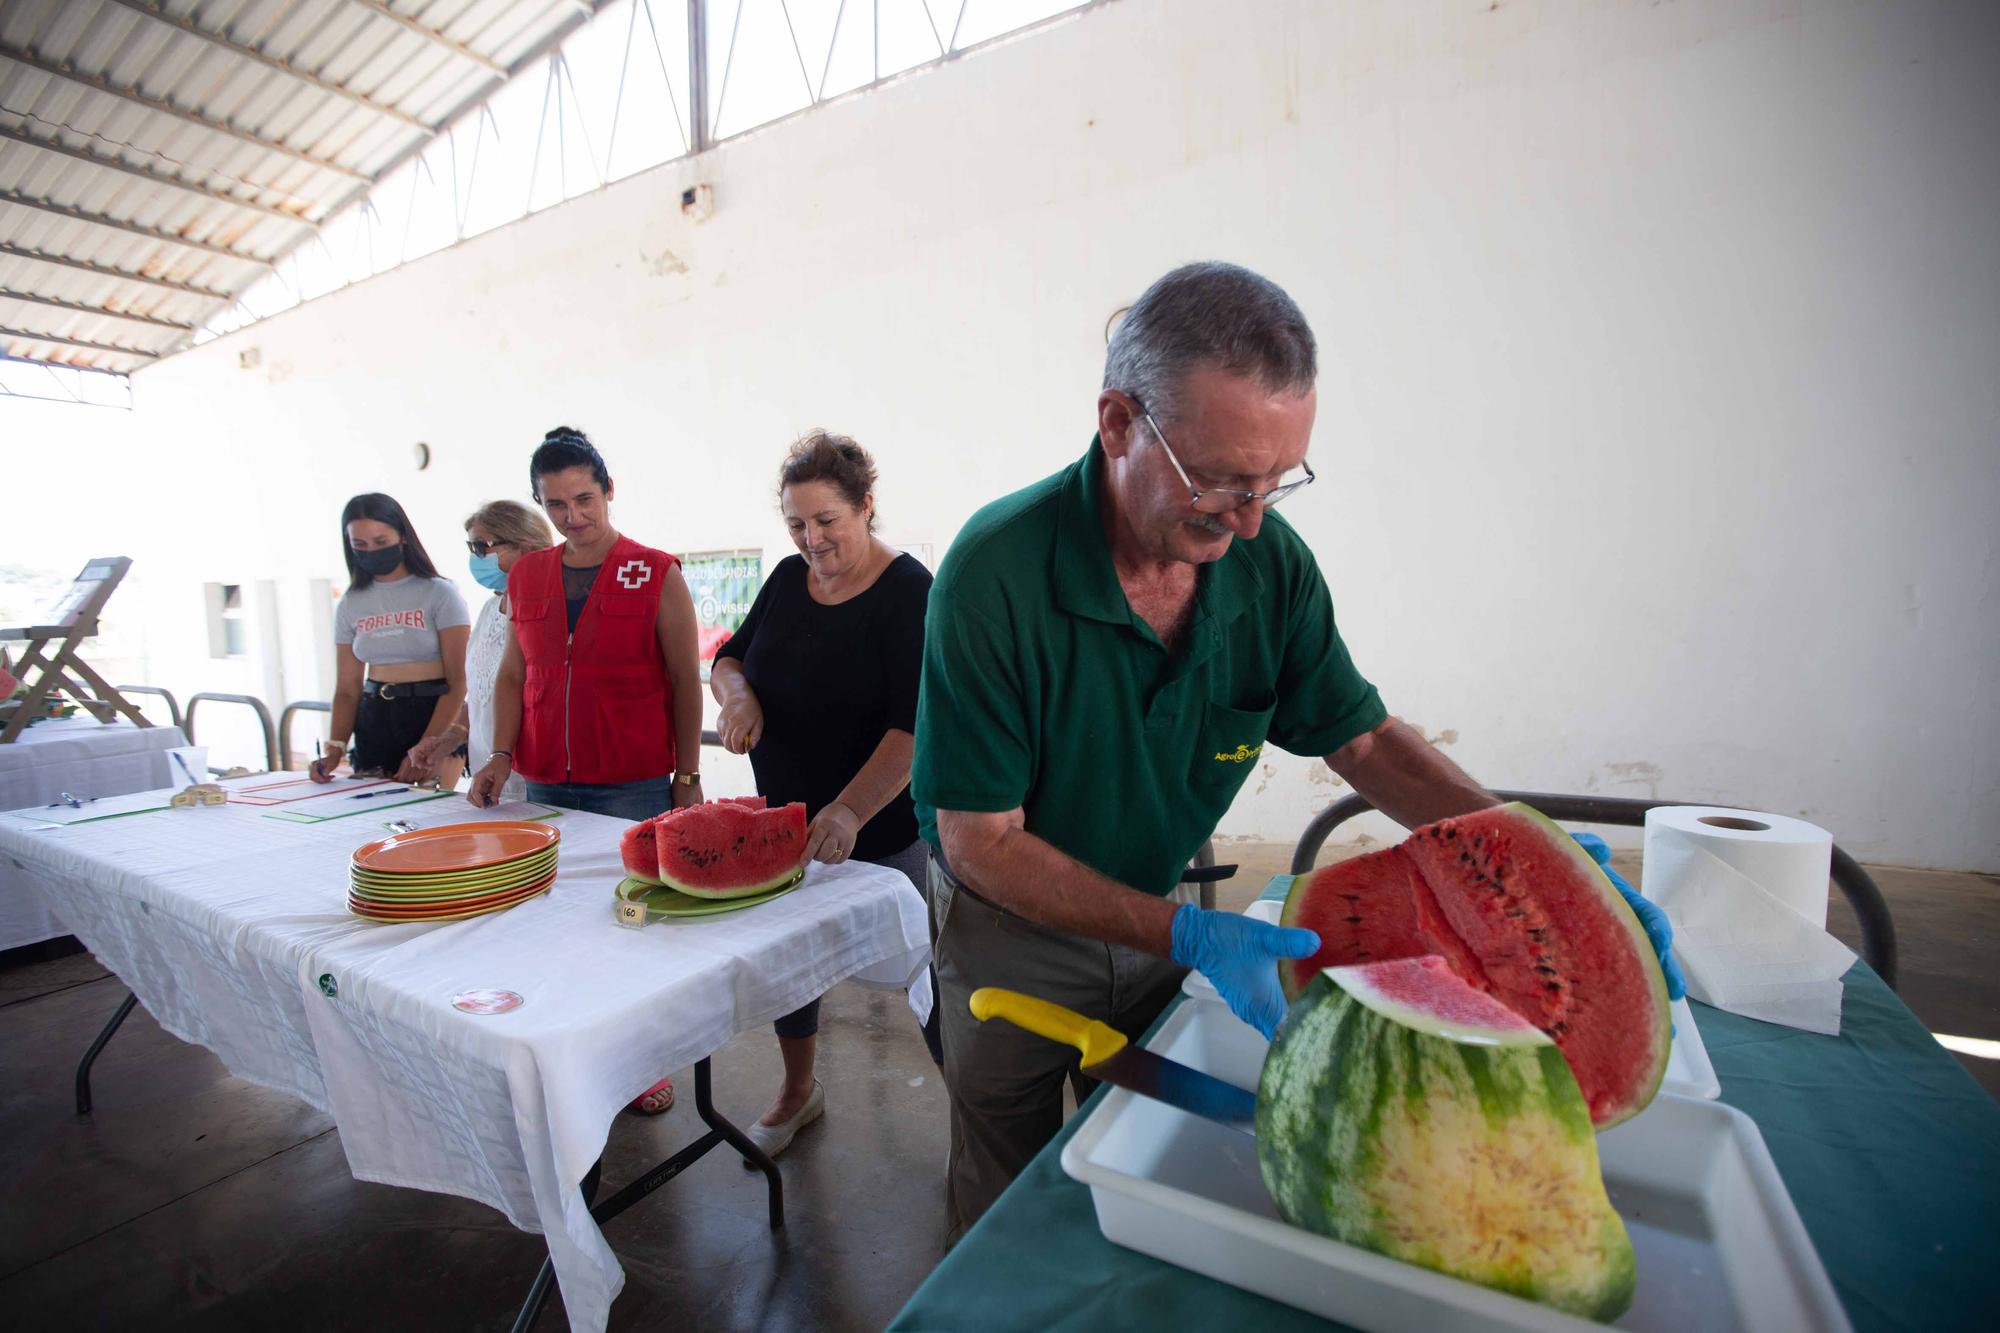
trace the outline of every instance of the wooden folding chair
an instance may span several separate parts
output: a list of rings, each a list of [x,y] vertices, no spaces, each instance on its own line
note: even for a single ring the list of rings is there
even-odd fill
[[[20,698],[0,703],[4,726],[0,726],[0,743],[12,742],[33,719],[43,714],[47,699],[60,693],[105,723],[121,712],[142,728],[153,724],[77,655],[83,642],[99,632],[99,619],[106,603],[131,566],[130,558],[108,557],[91,560],[46,617],[46,623],[0,629],[0,641],[26,644],[11,670],[26,692]]]

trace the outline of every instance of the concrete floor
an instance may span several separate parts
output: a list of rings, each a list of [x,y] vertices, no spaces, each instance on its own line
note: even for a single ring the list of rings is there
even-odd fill
[[[351,1180],[332,1122],[289,1097],[232,1079],[209,1052],[168,1037],[139,1009],[97,1062],[95,1114],[79,1121],[71,1103],[74,1062],[125,993],[87,954],[47,959],[22,950],[0,958],[0,1287],[0,1306],[14,1328],[506,1329],[544,1250],[483,1204]],[[769,1231],[761,1178],[716,1152],[606,1227],[628,1275],[612,1328],[877,1330],[897,1311],[941,1253],[944,1093],[901,997],[842,986],[823,1006],[821,1063],[830,1112],[783,1157],[788,1225]],[[1989,954],[2000,933],[2000,880],[1982,876],[1877,870],[1902,936],[1903,996],[1934,1031],[2000,1041],[2000,985]],[[690,1071],[675,1071],[684,1103],[656,1121],[619,1117],[606,1154],[606,1182],[620,1185],[697,1135]],[[779,1078],[775,1040],[756,1033],[734,1041],[714,1058],[717,1106],[743,1124],[762,1111]],[[1249,899],[1289,855],[1283,847],[1225,847],[1245,871],[1220,897],[1231,907]],[[2000,1098],[2000,1061],[1964,1058],[1975,1077]],[[559,1295],[537,1327],[562,1327]],[[1853,943],[1852,923],[1836,908],[1833,929]]]

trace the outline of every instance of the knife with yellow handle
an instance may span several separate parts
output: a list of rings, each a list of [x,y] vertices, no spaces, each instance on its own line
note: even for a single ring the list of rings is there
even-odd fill
[[[1047,1001],[1002,988],[987,987],[975,990],[968,1001],[972,1014],[982,1022],[998,1017],[1037,1035],[1075,1047],[1081,1054],[1081,1068],[1086,1074],[1254,1136],[1256,1095],[1239,1087],[1128,1042],[1125,1036],[1106,1024]]]

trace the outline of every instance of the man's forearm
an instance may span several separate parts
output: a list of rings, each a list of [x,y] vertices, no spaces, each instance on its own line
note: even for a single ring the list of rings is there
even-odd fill
[[[1325,758],[1327,763],[1377,809],[1408,829],[1494,805],[1497,799],[1404,721],[1394,717]]]
[[[943,832],[950,812],[940,811],[940,830],[951,872],[990,902],[1040,925],[1086,937],[1122,944],[1164,957],[1172,955],[1172,919],[1178,904],[1140,892],[1098,873],[1019,826],[957,838]]]

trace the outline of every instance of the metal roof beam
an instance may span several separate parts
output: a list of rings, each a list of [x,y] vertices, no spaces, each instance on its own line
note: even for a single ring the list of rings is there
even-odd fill
[[[508,72],[507,67],[441,32],[425,25],[395,10],[382,0],[352,0],[356,3],[394,22],[463,58],[479,65],[490,73],[504,77]]]
[[[65,346],[85,350],[149,359],[158,359],[161,354],[153,351],[89,341],[0,326],[0,337]],[[32,358],[9,357],[15,360],[28,360]]]
[[[245,199],[173,176],[147,170],[117,159],[104,156],[29,134],[17,128],[0,126],[0,139],[15,141],[112,171],[135,177],[152,184],[169,186],[228,205],[283,221],[309,227],[315,225],[311,220],[298,214]]]
[[[131,222],[24,195],[9,189],[0,189],[0,202],[47,212],[70,219],[126,232],[157,241],[203,252],[269,269],[273,262],[254,255]]]
[[[115,280],[135,283],[219,301],[234,301],[228,293],[213,289],[133,272],[64,255],[51,254],[0,240],[0,256],[26,260],[68,268]]]
[[[396,154],[382,167],[379,178],[383,180],[453,129],[461,118],[478,110],[506,81],[557,49],[568,36],[596,16],[612,0],[573,0],[576,13],[542,37],[498,79],[486,79],[438,121],[439,127],[432,139],[412,145]],[[368,193],[371,187],[363,185],[349,191],[326,210],[324,217],[329,221]]]
[[[360,171],[185,109],[163,99],[153,97],[135,88],[113,83],[100,76],[81,73],[71,67],[10,46],[0,45],[0,56],[57,78],[139,105],[153,111],[347,178],[359,182],[371,182],[373,178]]]
[[[0,298],[87,316],[117,319],[182,333],[191,333],[196,329],[194,325],[92,305],[71,303],[53,298],[0,287]]]
[[[268,54],[256,47],[237,42],[225,34],[212,31],[184,18],[174,16],[156,5],[139,0],[112,0],[117,4],[198,39],[310,85],[333,96],[427,133],[434,128],[422,120],[386,103],[377,100]]]

